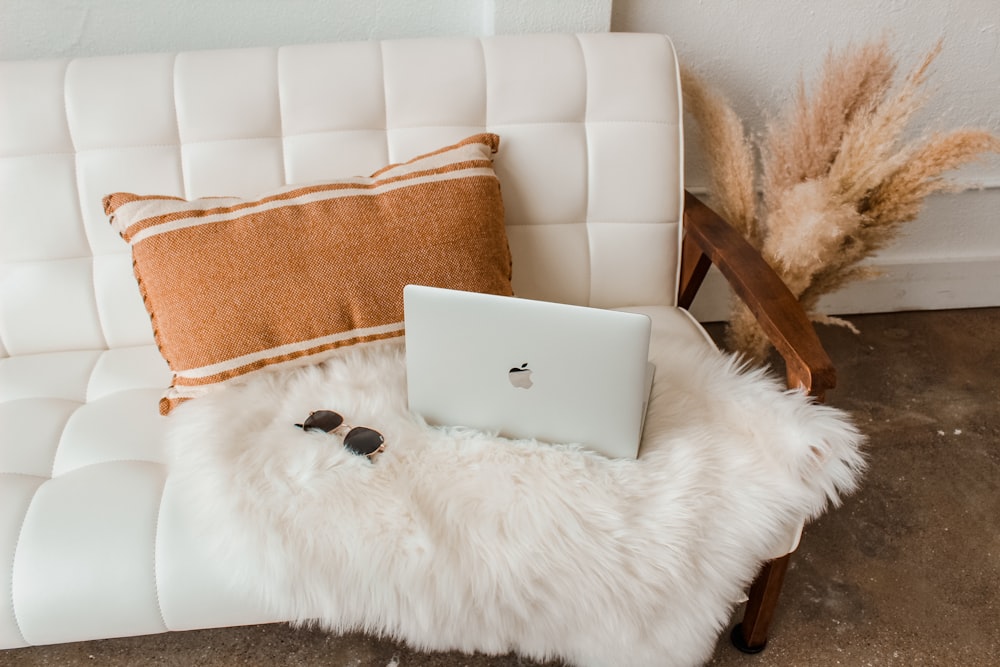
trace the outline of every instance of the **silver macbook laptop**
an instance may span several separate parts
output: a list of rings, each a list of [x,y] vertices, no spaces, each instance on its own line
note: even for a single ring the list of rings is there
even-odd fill
[[[476,293],[410,285],[404,289],[405,337],[409,407],[433,424],[466,426],[499,433],[509,438],[535,438],[552,443],[578,443],[612,458],[636,458],[654,370],[648,359],[651,320],[644,315]]]

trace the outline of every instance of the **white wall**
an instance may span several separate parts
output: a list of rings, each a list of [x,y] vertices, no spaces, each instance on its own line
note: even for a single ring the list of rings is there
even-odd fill
[[[946,44],[932,77],[936,97],[918,120],[916,131],[967,124],[985,126],[1000,133],[1000,0],[613,0],[209,0],[0,0],[0,59],[105,55],[131,52],[270,45],[337,40],[464,34],[481,35],[536,31],[645,31],[671,34],[682,60],[728,94],[753,131],[760,132],[769,114],[775,114],[789,95],[800,72],[815,73],[827,50],[888,32],[906,68],[943,36]],[[834,314],[905,309],[1000,305],[1000,159],[958,173],[961,182],[983,184],[985,189],[933,198],[921,218],[908,226],[905,236],[874,260],[888,275],[878,281],[850,287],[823,302]],[[726,291],[714,275],[694,308],[704,320],[726,316]],[[686,158],[688,186],[703,191],[705,178],[698,147],[689,141]]]
[[[548,31],[581,32],[607,31],[610,23],[611,0],[91,0],[0,0],[0,60],[123,54],[140,52],[279,45],[316,42],[442,35],[482,35]]]
[[[818,70],[827,51],[887,34],[905,72],[942,37],[945,49],[936,62],[931,81],[933,98],[913,124],[915,133],[964,125],[985,127],[1000,134],[1000,0],[692,0],[614,0],[612,30],[664,32],[672,36],[681,60],[728,95],[752,132],[762,132],[767,118],[778,114],[792,92],[801,71],[808,81]],[[872,262],[887,273],[883,279],[847,287],[820,304],[831,313],[879,312],[896,310],[1000,305],[1000,155],[954,174],[961,183],[985,186],[972,192],[932,197],[921,217],[906,228],[904,236]],[[702,319],[724,318],[726,298],[716,275],[694,305]],[[688,141],[686,177],[690,189],[704,191],[706,180],[699,147]]]

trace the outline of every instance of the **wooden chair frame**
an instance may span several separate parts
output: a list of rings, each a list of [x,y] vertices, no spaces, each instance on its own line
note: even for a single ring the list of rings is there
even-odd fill
[[[757,251],[727,222],[691,193],[685,191],[684,223],[679,294],[679,306],[689,308],[711,265],[717,266],[736,295],[745,303],[768,338],[785,361],[787,385],[791,388],[801,387],[821,402],[836,383],[836,371],[803,308],[787,287]],[[748,653],[756,653],[764,649],[790,558],[790,553],[765,564],[750,588],[742,622],[734,627],[731,638],[736,648]]]

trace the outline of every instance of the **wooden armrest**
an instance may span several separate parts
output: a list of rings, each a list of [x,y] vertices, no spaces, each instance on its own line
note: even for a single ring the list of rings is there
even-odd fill
[[[695,196],[685,191],[684,223],[685,227],[681,275],[680,304],[688,308],[712,262],[718,267],[735,293],[747,306],[772,344],[785,360],[789,387],[802,386],[812,395],[822,400],[827,390],[836,386],[836,372],[803,308],[762,256],[730,225]]]

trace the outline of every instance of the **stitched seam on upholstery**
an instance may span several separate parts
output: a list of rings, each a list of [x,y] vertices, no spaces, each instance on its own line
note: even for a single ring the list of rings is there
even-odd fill
[[[620,120],[555,120],[521,121],[498,123],[494,126],[498,128],[559,125],[589,125],[593,126],[612,125],[638,125],[675,127],[680,124],[674,122],[651,120],[622,119]],[[290,135],[286,138],[309,136],[316,134],[332,134],[340,132],[377,132],[379,128],[356,128],[348,130],[326,130],[310,132],[303,132],[298,134]],[[401,125],[385,129],[413,129],[436,128],[450,128],[459,127],[452,123],[447,123],[438,125],[427,123],[420,123],[415,125]],[[255,139],[212,140],[213,142],[228,141],[240,141],[257,140]],[[262,139],[268,139],[273,137],[262,137]]]
[[[91,252],[88,256],[92,256],[93,252],[93,246],[87,233],[86,225],[83,219],[83,198],[80,189],[80,169],[78,157],[80,153],[74,136],[72,124],[69,121],[70,112],[69,107],[69,96],[68,91],[69,71],[72,66],[74,61],[70,60],[64,70],[63,83],[63,97],[64,111],[67,127],[67,131],[72,147],[71,155],[73,156],[74,168],[74,186],[81,223],[84,227],[84,236],[87,240],[88,246]]]
[[[380,40],[378,44],[379,52],[379,67],[381,75],[383,99],[382,98],[383,110],[383,135],[385,143],[386,164],[392,164],[393,162],[389,137],[390,127],[389,129],[388,92],[388,87],[386,78],[385,57],[385,42]]]
[[[16,260],[3,260],[3,264],[11,266],[27,264],[36,264],[84,260],[93,258],[96,255],[76,255],[67,257],[49,258],[43,258]],[[109,256],[116,253],[108,252],[98,256]],[[60,349],[54,351],[64,351],[66,350]]]
[[[70,115],[68,86],[70,69],[76,60],[72,60],[67,63],[63,76],[63,102],[68,134],[73,147],[74,181],[80,223],[83,227],[84,236],[90,251],[89,255],[83,256],[91,259],[91,280],[89,293],[92,299],[92,304],[97,321],[104,349],[108,349],[108,338],[97,301],[97,294],[95,278],[94,245],[85,217],[86,205],[83,198],[83,193],[80,186],[81,182],[79,156],[81,152],[74,137],[72,125],[69,121]]]
[[[159,616],[164,628],[171,630],[165,618],[160,592],[160,580],[158,566],[158,546],[163,504],[163,498],[166,487],[166,475],[163,475],[161,488],[156,510],[156,519],[153,530],[152,549],[153,583],[155,597]]]
[[[69,424],[81,406],[86,404],[86,400],[90,392],[90,383],[92,379],[94,367],[96,367],[97,362],[95,361],[88,377],[88,384],[85,390],[85,401],[80,403],[69,416],[63,424],[56,447],[53,453],[51,467],[49,473],[49,478],[53,480],[56,476],[55,470],[56,468],[56,463],[59,457],[59,453],[63,445],[66,429]]]
[[[185,145],[182,134],[179,115],[177,88],[178,90],[178,84],[177,65],[180,53],[174,53],[171,71],[172,79],[171,95],[172,93],[173,110],[177,134],[178,166],[180,170],[180,180],[182,188],[182,195],[184,199],[189,199],[189,190],[185,165],[184,151]]]
[[[17,536],[14,542],[13,549],[11,554],[10,579],[11,583],[10,590],[10,606],[15,627],[23,642],[27,644],[30,643],[25,636],[19,620],[15,603],[15,595],[14,591],[15,583],[15,573],[16,559],[19,547],[22,540],[27,518],[36,499],[38,492],[42,485],[40,484],[35,490],[25,509]]]
[[[500,127],[523,126],[546,125],[575,125],[579,124],[600,126],[601,125],[657,125],[676,126],[680,123],[654,120],[624,119],[620,120],[594,120],[572,121],[559,120],[521,121],[517,122],[501,123],[496,126]]]
[[[625,221],[618,219],[612,220],[589,220],[585,223],[598,225],[609,224],[636,225],[654,225],[679,224],[679,221],[663,220],[629,221]],[[507,226],[528,227],[551,227],[558,226],[579,225],[580,221],[569,221],[567,222],[545,222],[511,223]]]
[[[614,120],[548,120],[516,121],[497,123],[496,127],[544,126],[551,125],[572,125],[587,124],[596,126],[607,125],[631,125],[676,126],[681,124],[676,122],[657,120],[627,119],[616,119]],[[203,143],[217,143],[227,141],[252,141],[260,139],[283,139],[326,134],[362,132],[376,132],[382,129],[388,129],[388,121],[386,120],[386,128],[364,127],[345,129],[307,131],[276,137],[261,137],[207,140],[199,142],[189,142],[190,144]],[[451,128],[457,126],[453,123],[446,123],[438,125],[427,123],[421,123],[417,125],[408,126],[402,125],[397,127],[400,129],[415,128]]]
[[[73,128],[69,121],[68,75],[69,70],[73,63],[72,59],[66,62],[63,74],[63,94],[64,116],[66,125],[67,135],[70,139],[72,149],[69,153],[74,155],[79,151],[73,134]]]
[[[104,355],[110,348],[105,348],[101,354],[97,355],[90,369],[84,396],[84,403],[89,403],[92,399],[92,386],[94,379],[94,374]],[[73,416],[71,415],[66,424],[68,425]],[[74,410],[74,415],[76,414]]]
[[[152,148],[173,148],[178,149],[188,145],[192,146],[203,144],[244,141],[275,140],[282,141],[295,138],[345,133],[368,132],[385,132],[386,127],[361,128],[306,131],[278,136],[266,136],[246,138],[218,139],[172,143],[145,143],[126,146],[85,149],[78,151],[55,151],[2,155],[0,161],[9,159],[13,160],[49,156],[66,156],[103,151],[115,151],[138,150]],[[542,120],[538,121],[520,121],[495,124],[496,128],[529,126],[566,125],[580,124],[585,121],[575,121]],[[676,126],[681,123],[650,120],[593,120],[584,122],[594,125],[615,124],[657,125]],[[453,127],[451,124],[437,126],[422,123],[421,127]]]
[[[36,152],[12,154],[8,154],[0,156],[0,160],[12,159],[12,160],[29,158],[33,157],[54,156],[62,156],[75,155],[75,151],[39,151],[41,152]]]
[[[93,288],[94,300],[94,306],[101,335],[104,345],[104,349],[111,349],[109,340],[108,329],[97,296],[97,282],[96,261],[98,257],[106,257],[111,253],[106,253],[99,255],[94,252],[91,256],[91,284]],[[89,401],[91,375],[86,393]]]
[[[487,60],[484,39],[481,37],[477,39],[479,45],[482,69],[483,91],[483,101],[484,105],[483,110],[482,125],[484,129],[489,129],[489,81],[487,69]]]
[[[34,478],[42,480],[52,479],[48,477],[31,473],[26,473],[14,471],[0,471],[0,476],[25,477]]]
[[[592,172],[590,161],[591,157],[589,127],[588,117],[589,113],[589,83],[590,73],[585,52],[580,35],[576,34],[575,38],[584,70],[584,97],[583,126],[585,139],[584,146],[585,153],[584,162],[587,166],[587,177],[585,181],[586,192],[584,193],[586,205],[584,221],[584,226],[587,237],[587,284],[588,290],[587,305],[593,304],[593,254],[591,246],[592,237],[590,231],[591,186]]]
[[[347,134],[365,132],[385,132],[385,127],[371,127],[369,128],[335,129],[323,130],[313,130],[287,134],[282,137],[285,140],[319,136],[326,135]]]
[[[279,138],[281,149],[282,183],[286,185],[289,184],[288,174],[289,172],[288,159],[285,142],[286,137],[285,130],[285,121],[284,108],[282,102],[282,90],[280,73],[281,71],[280,65],[283,48],[276,48],[274,52],[275,70],[276,101],[278,109],[280,134]]]
[[[684,236],[685,180],[685,166],[684,161],[685,149],[684,122],[683,91],[680,84],[680,66],[676,51],[671,40],[666,35],[662,35],[662,40],[673,64],[673,70],[672,85],[676,88],[677,100],[676,111],[677,115],[676,128],[678,159],[677,168],[678,202],[676,212],[678,219],[678,229],[675,237],[677,245],[675,270],[673,275],[674,287],[670,305],[674,307],[679,307],[679,292],[681,284],[682,254]]]
[[[271,140],[272,141],[281,141],[284,137],[280,135],[270,135],[266,136],[222,138],[183,141],[184,146],[196,146],[202,144],[213,144],[243,142],[251,142]],[[181,145],[180,142],[176,144],[166,143],[144,143],[125,146],[112,146],[89,149],[85,149],[78,152],[83,153],[95,151],[118,151],[134,149],[155,148],[175,148]]]
[[[83,465],[78,466],[66,471],[62,472],[61,475],[67,475],[98,465],[125,463],[137,463],[151,465],[165,465],[160,461],[147,459],[133,458],[114,458],[110,459],[104,459]]]

